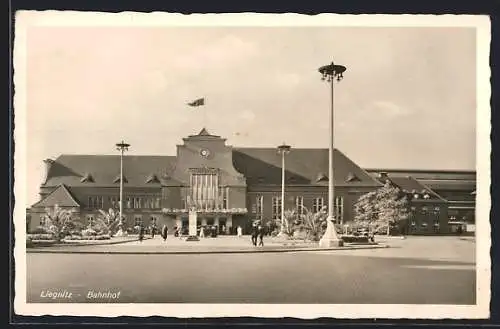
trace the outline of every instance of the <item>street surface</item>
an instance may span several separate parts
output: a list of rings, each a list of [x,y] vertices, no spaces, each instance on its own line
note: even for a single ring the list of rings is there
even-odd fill
[[[53,254],[27,253],[27,302],[171,303],[286,303],[425,304],[475,304],[475,289],[474,240],[454,237],[411,237],[405,240],[386,240],[393,247],[386,249],[331,251],[314,251],[278,253],[220,254],[193,254],[189,255],[173,254]],[[150,244],[162,242],[151,240]]]

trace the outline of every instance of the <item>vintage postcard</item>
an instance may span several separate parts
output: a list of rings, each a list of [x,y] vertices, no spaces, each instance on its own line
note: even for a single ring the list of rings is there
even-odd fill
[[[14,54],[15,176],[15,313],[24,315],[153,316],[192,318],[251,316],[269,318],[375,318],[472,319],[489,317],[490,293],[490,75],[489,60],[490,24],[488,16],[433,15],[231,14],[116,13],[48,11],[21,11],[16,14]]]

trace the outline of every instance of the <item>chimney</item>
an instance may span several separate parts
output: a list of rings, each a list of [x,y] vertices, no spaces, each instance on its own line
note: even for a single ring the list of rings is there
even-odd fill
[[[46,183],[49,176],[50,169],[51,169],[53,164],[55,161],[49,158],[42,161],[45,163],[45,168],[44,175],[42,180],[42,184],[44,184]]]

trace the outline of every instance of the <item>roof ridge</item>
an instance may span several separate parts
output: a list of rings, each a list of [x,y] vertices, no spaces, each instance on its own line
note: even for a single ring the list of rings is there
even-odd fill
[[[411,176],[409,176],[407,177],[420,185],[430,192],[432,194],[443,201],[447,201],[446,199],[441,196],[428,186],[418,181],[418,180]]]
[[[81,206],[80,202],[78,202],[71,192],[70,192],[68,187],[63,183],[61,183],[49,193],[42,199],[38,201],[30,207],[37,207],[38,203],[39,204],[48,198],[60,189],[61,189],[71,198],[71,202],[72,201],[80,207]]]

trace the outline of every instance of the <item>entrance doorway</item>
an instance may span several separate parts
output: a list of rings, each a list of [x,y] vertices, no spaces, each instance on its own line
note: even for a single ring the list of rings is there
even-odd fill
[[[187,235],[189,232],[189,219],[184,217],[181,220],[181,227],[180,229],[181,235]]]
[[[226,226],[227,220],[226,218],[219,218],[219,234],[226,234],[227,230],[227,224]]]

